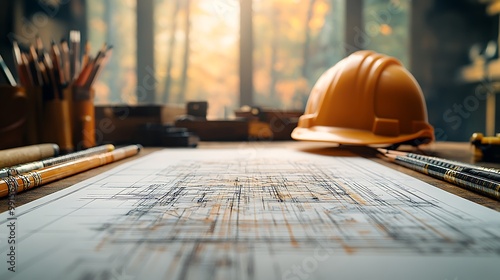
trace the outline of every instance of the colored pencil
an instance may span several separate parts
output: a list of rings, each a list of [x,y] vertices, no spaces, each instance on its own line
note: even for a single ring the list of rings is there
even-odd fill
[[[135,155],[139,152],[142,146],[138,145],[131,145],[108,152],[83,158],[52,166],[47,167],[36,171],[32,171],[21,175],[7,177],[0,180],[0,197],[14,195],[20,192],[58,180],[85,171],[110,163]]]

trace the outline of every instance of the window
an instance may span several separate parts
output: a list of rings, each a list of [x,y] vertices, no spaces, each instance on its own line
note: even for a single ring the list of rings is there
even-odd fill
[[[238,2],[233,0],[217,1],[195,0],[159,0],[155,2],[154,23],[154,47],[156,82],[156,102],[165,103],[181,104],[187,101],[207,100],[209,104],[209,117],[218,118],[224,117],[229,111],[238,107],[239,95],[239,7]]]
[[[399,59],[405,66],[409,68],[409,55],[408,51],[410,48],[409,32],[410,8],[411,0],[364,0],[363,14],[364,28],[364,34],[366,42],[365,48],[391,55]]]
[[[95,86],[96,90],[96,103],[101,104],[113,104],[117,103],[122,104],[133,104],[137,103],[136,87],[137,89],[136,62],[136,0],[87,0],[88,27],[89,41],[92,49],[91,54],[95,54],[100,47],[105,43],[113,45],[113,54],[102,74],[100,80],[96,82]]]
[[[240,29],[240,0],[132,0],[88,0],[89,37],[93,46],[108,42],[115,46],[113,56],[106,68],[97,89],[96,103],[121,103],[136,104],[141,101],[137,93],[142,84],[137,82],[137,68],[145,68],[154,78],[153,102],[158,103],[182,104],[187,101],[204,100],[209,102],[208,118],[230,117],[233,111],[240,106],[240,43],[248,39],[248,34]],[[248,0],[253,7],[251,11],[243,9],[242,13],[250,14],[252,19],[252,63],[247,63],[252,75],[252,88],[249,92],[254,105],[286,110],[304,110],[311,87],[322,73],[345,56],[346,0]],[[406,49],[401,47],[401,40],[407,40],[409,0],[364,0],[363,13],[348,16],[363,19],[366,24],[365,28],[370,40],[361,48],[370,48],[399,57],[403,62],[407,64]],[[136,39],[148,31],[152,42],[142,42],[151,46],[151,56],[148,50],[137,49]],[[146,53],[151,62],[139,67],[135,58]],[[376,12],[397,6],[402,8],[388,17]],[[136,30],[137,23],[147,22],[152,17],[151,30]],[[149,12],[141,13],[137,5],[151,5]]]
[[[282,109],[302,110],[305,106],[311,88],[322,73],[341,59],[345,55],[342,43],[344,38],[344,11],[343,1],[317,0],[283,0],[263,1],[254,1],[254,15],[253,19],[254,27],[254,100],[256,104]]]

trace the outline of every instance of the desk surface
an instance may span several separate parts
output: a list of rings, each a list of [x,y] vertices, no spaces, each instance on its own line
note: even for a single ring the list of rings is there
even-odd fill
[[[331,279],[333,274],[338,279],[496,279],[500,273],[500,214],[475,202],[499,210],[498,202],[405,169],[379,159],[375,150],[364,147],[335,147],[322,143],[292,142],[251,142],[247,143],[202,143],[198,149],[159,150],[150,148],[112,171],[101,173],[122,163],[117,163],[77,175],[15,196],[18,205],[56,191],[62,191],[0,215],[0,254],[10,259],[0,264],[0,279],[204,279]],[[440,143],[425,148],[427,153],[455,159],[467,160],[470,153],[466,144]],[[421,178],[431,186],[410,176]],[[3,241],[9,239],[15,246]],[[474,202],[461,199],[460,195]],[[17,274],[12,273],[13,264]]]
[[[260,148],[271,147],[285,147],[301,150],[306,150],[314,152],[321,153],[327,150],[329,154],[338,152],[339,154],[348,150],[379,163],[407,174],[448,192],[485,206],[500,212],[500,202],[464,189],[417,172],[385,161],[376,157],[376,151],[365,147],[332,147],[332,145],[327,143],[301,142],[289,141],[291,142],[229,142],[225,143],[215,142],[202,142],[197,149],[232,148],[256,146]],[[111,169],[125,162],[133,160],[164,148],[145,148],[139,155],[117,162],[81,173],[68,178],[39,187],[17,195],[15,205],[19,206],[47,195],[66,188],[72,185]],[[428,154],[464,162],[471,162],[472,156],[472,147],[467,143],[439,142],[424,146],[420,148]],[[0,201],[0,212],[7,211],[7,199],[3,197]],[[500,165],[494,165],[488,164],[489,166],[500,167]]]

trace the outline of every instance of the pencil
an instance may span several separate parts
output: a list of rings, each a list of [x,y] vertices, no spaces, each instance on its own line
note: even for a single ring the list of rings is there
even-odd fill
[[[89,61],[89,57],[91,48],[90,42],[87,41],[85,44],[84,51],[82,58],[81,67],[82,69],[86,66]]]
[[[69,35],[70,37],[70,75],[71,81],[76,80],[77,76],[80,71],[80,46],[81,36],[80,31],[76,30],[71,30]]]
[[[89,76],[90,75],[93,68],[94,62],[91,58],[90,59],[89,57],[87,62],[78,76],[79,77],[75,80],[74,85],[78,87],[83,87]]]
[[[11,176],[19,175],[30,171],[66,162],[77,159],[102,153],[107,152],[114,150],[114,145],[108,144],[104,145],[77,152],[71,153],[66,155],[28,163],[16,166],[0,169],[0,178]]]
[[[64,84],[64,74],[62,70],[61,72],[61,57],[59,48],[56,43],[53,40],[51,43],[51,55],[54,68],[54,74],[56,79],[56,83],[59,88],[61,88],[62,84]]]
[[[418,154],[399,151],[390,150],[382,149],[378,149],[379,152],[393,154],[413,158],[448,168],[467,173],[477,176],[487,178],[496,181],[500,182],[500,170],[495,168],[489,168],[465,163],[451,160],[444,159],[436,157],[422,155]]]
[[[35,41],[37,54],[41,61],[44,58],[42,58],[44,55],[44,48],[42,40],[40,36],[38,35],[36,35]]]
[[[110,46],[104,53],[101,59],[97,65],[96,63],[95,71],[89,76],[86,84],[85,85],[86,88],[89,89],[91,88],[98,78],[99,77],[102,70],[109,60],[111,56],[112,52],[112,47]]]
[[[37,53],[34,46],[30,44],[30,53],[29,62],[32,79],[35,86],[42,86],[43,84],[43,78],[39,68],[38,57]]]
[[[17,42],[18,41],[14,41],[13,44],[13,52],[16,69],[18,73],[19,79],[20,84],[24,86],[30,86],[32,82],[31,81],[31,77],[29,73],[28,64],[25,64],[21,51]]]
[[[70,71],[70,60],[69,47],[67,42],[65,39],[61,39],[61,67],[63,72],[64,82],[63,84],[69,83],[71,82]]]
[[[59,155],[59,146],[56,144],[50,144],[40,144],[21,147],[3,150],[0,150],[0,168],[12,166],[20,164],[39,160]]]
[[[20,66],[18,65],[22,64],[21,53],[21,51],[17,42],[18,41],[13,41],[13,48],[14,60],[16,64],[16,66]]]
[[[22,52],[21,57],[21,58],[23,62],[21,70],[22,73],[25,73],[27,83],[22,85],[29,86],[35,86],[35,83],[34,78],[32,75],[30,67],[31,65],[26,54]]]
[[[54,69],[54,65],[49,55],[44,55],[44,59],[43,63],[45,66],[48,75],[50,88],[48,89],[51,91],[50,96],[54,98],[54,97],[58,97],[62,96],[62,93],[60,93],[60,88],[58,85],[56,75]]]
[[[32,171],[21,175],[13,176],[0,179],[0,197],[8,196],[48,183],[94,168],[113,162],[135,155],[139,152],[142,146],[138,145],[131,145],[108,152],[96,155],[75,160],[41,169],[36,171]]]
[[[427,162],[413,158],[392,154],[382,154],[386,159],[408,168],[445,181],[481,194],[486,195],[500,201],[500,182],[458,171],[448,168]]]
[[[86,78],[83,87],[89,89],[91,89],[90,88],[94,82],[98,74],[102,64],[105,63],[105,59],[108,54],[108,58],[110,54],[111,47],[108,48],[107,44],[104,44],[98,52],[93,62],[90,72]]]

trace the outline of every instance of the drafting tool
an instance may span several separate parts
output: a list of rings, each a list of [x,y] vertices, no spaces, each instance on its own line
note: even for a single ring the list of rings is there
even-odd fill
[[[6,177],[0,180],[0,197],[2,197],[24,191],[29,189],[35,187],[91,169],[100,166],[135,155],[140,151],[141,147],[140,145],[131,145],[108,152],[78,159],[38,170],[15,176]]]
[[[33,80],[33,84],[36,86],[43,86],[44,84],[42,75],[40,71],[40,66],[38,62],[39,62],[38,55],[34,46],[30,44],[29,51],[29,61],[31,76]]]
[[[0,169],[0,178],[22,174],[34,170],[39,169],[50,166],[63,163],[69,161],[102,153],[112,151],[114,148],[114,146],[110,144],[100,146],[91,148],[86,150],[80,151],[57,157],[55,157],[39,161],[32,162],[20,165],[2,169]]]
[[[466,173],[500,182],[500,170],[495,168],[491,168],[474,165],[456,161],[444,159],[436,157],[422,155],[418,154],[384,149],[376,149],[383,154],[392,154],[400,156],[412,158],[441,166],[452,169],[457,171]]]
[[[464,188],[486,195],[495,199],[500,200],[500,182],[489,179],[458,170],[433,163],[409,157],[386,153],[382,155],[390,161],[414,170],[451,183]]]
[[[10,85],[14,87],[17,86],[17,83],[8,67],[5,63],[2,56],[0,54],[0,65],[3,76],[4,76],[9,84]]]
[[[71,83],[72,79],[70,71],[70,52],[69,48],[68,43],[65,39],[62,39],[60,44],[61,46],[61,62],[64,80],[64,83]]]
[[[22,86],[29,86],[32,84],[31,77],[29,71],[28,66],[24,61],[18,44],[16,40],[13,43],[13,49],[14,61],[16,66],[16,70],[18,71],[19,80]]]
[[[71,80],[75,80],[80,72],[80,46],[81,38],[80,31],[76,30],[71,30],[70,33],[70,74]]]

